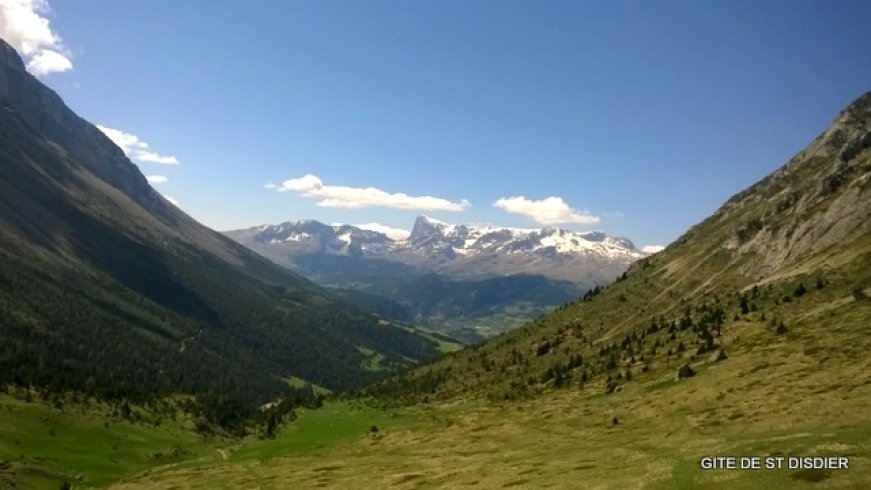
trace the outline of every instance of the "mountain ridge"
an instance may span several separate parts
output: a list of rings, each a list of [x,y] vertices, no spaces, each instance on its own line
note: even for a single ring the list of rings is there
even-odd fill
[[[117,402],[127,399],[140,402],[180,393],[209,400],[209,422],[242,430],[245,417],[256,416],[258,405],[282,395],[291,401],[299,392],[284,380],[292,375],[335,390],[361,384],[383,375],[372,369],[372,359],[378,357],[380,369],[389,370],[438,355],[438,343],[406,329],[387,324],[297,274],[277,266],[226,237],[203,226],[161,196],[117,146],[96,127],[73,113],[59,96],[28,73],[14,49],[0,39],[0,380],[0,384],[38,388],[51,395],[71,391]],[[218,393],[225,404],[207,396]]]

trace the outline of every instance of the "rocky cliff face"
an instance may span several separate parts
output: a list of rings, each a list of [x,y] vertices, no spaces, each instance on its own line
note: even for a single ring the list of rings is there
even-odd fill
[[[143,207],[163,215],[167,214],[167,203],[148,184],[145,178],[125,156],[122,151],[94,126],[81,118],[68,108],[57,94],[37,81],[25,68],[23,62],[14,49],[4,41],[0,39],[0,104],[3,110],[14,115],[21,121],[64,150],[70,160],[82,163],[91,173],[110,185],[119,189]]]
[[[20,162],[15,174],[0,180],[0,222],[32,239],[39,235],[56,237],[75,232],[68,218],[58,219],[56,192],[49,190],[43,177],[49,177],[52,185],[64,190],[64,205],[73,205],[118,226],[135,226],[139,233],[155,237],[168,235],[191,242],[226,261],[241,264],[240,247],[198,223],[164,198],[152,188],[139,170],[110,139],[95,126],[74,113],[56,93],[41,83],[28,72],[14,48],[0,38],[0,127],[7,156]],[[39,152],[23,144],[37,139],[41,143]],[[23,179],[25,174],[30,179],[25,186]]]
[[[724,247],[751,258],[741,269],[752,278],[763,278],[788,265],[797,258],[805,256],[812,251],[829,256],[827,260],[845,260],[849,250],[830,250],[839,244],[868,232],[871,228],[871,159],[867,150],[871,145],[871,92],[858,99],[838,115],[830,127],[784,166],[759,183],[730,199],[714,218],[720,220],[738,219],[740,224],[731,228],[732,234],[724,242]]]

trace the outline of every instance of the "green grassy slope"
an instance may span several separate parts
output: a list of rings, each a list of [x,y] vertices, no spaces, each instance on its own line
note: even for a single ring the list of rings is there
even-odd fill
[[[112,416],[113,407],[100,404],[72,404],[55,408],[38,401],[28,402],[6,395],[0,395],[0,460],[4,461],[0,467],[0,488],[19,488],[28,489],[57,488],[64,481],[77,485],[102,486],[121,477],[150,468],[185,460],[214,458],[215,446],[223,444],[219,439],[206,442],[194,433],[192,421],[185,417],[161,419],[159,426],[154,424],[154,419],[144,423],[135,423]]]
[[[786,413],[769,416],[753,412],[754,423],[732,420],[700,419],[697,414],[710,415],[738,394],[705,386],[708,381],[718,382],[731,374],[725,373],[679,385],[662,386],[657,396],[629,394],[590,397],[568,390],[535,399],[498,404],[472,402],[417,406],[370,413],[347,414],[348,422],[328,427],[307,423],[305,414],[298,423],[316,432],[294,438],[292,430],[280,440],[254,443],[225,461],[214,461],[191,467],[165,469],[126,478],[110,488],[266,488],[648,488],[657,489],[732,488],[792,489],[797,488],[864,488],[871,463],[870,426],[858,409],[869,409],[868,405],[849,405],[843,426],[829,427],[825,421],[833,415],[824,410],[807,412],[800,425],[776,424]],[[701,470],[699,460],[705,455],[774,457],[778,456],[849,456],[851,469],[838,471],[805,471],[801,470],[759,471]],[[378,433],[369,433],[369,424],[378,425]],[[334,413],[331,421],[347,415]]]
[[[680,363],[696,361],[719,345],[736,354],[782,341],[803,343],[821,359],[835,353],[824,353],[823,346],[844,346],[840,358],[846,363],[864,363],[866,359],[847,356],[855,345],[864,345],[871,304],[862,292],[871,286],[871,153],[866,147],[846,161],[842,158],[845,148],[870,139],[871,96],[865,96],[843,113],[833,127],[787,165],[756,185],[732,198],[715,215],[696,226],[662,252],[635,263],[625,277],[584,300],[482,345],[401,375],[372,388],[368,393],[420,399],[423,395],[431,397],[484,396],[496,400],[532,395],[562,385],[577,385],[586,374],[585,390],[600,391],[608,376],[624,378],[626,372],[651,376],[667,373]],[[783,336],[775,332],[782,322],[788,330]],[[801,284],[806,293],[796,293]]]

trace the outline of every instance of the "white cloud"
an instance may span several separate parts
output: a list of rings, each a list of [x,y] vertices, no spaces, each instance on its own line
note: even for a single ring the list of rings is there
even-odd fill
[[[284,181],[277,190],[281,192],[294,192],[306,197],[319,200],[317,205],[323,207],[350,208],[383,207],[412,210],[423,210],[462,211],[470,205],[468,201],[464,199],[458,202],[431,196],[410,196],[404,193],[389,193],[373,187],[362,188],[326,185],[316,175],[306,174],[305,176]]]
[[[62,72],[72,69],[72,63],[68,58],[55,51],[44,49],[34,56],[27,62],[26,67],[28,71],[37,76],[42,76],[54,72]]]
[[[363,224],[359,224],[351,225],[361,229],[378,232],[386,235],[393,240],[406,240],[410,235],[410,231],[404,229],[394,228],[377,223],[365,223]]]
[[[153,184],[158,183],[164,183],[168,181],[168,179],[166,176],[158,175],[150,175],[146,177],[146,178],[148,182]]]
[[[138,162],[177,165],[180,163],[175,156],[162,156],[150,150],[149,145],[134,135],[120,130],[98,125],[96,126],[131,159]]]
[[[137,160],[141,162],[161,164],[172,165],[178,165],[179,163],[178,159],[174,156],[163,156],[153,152],[149,151],[141,151],[135,154]]]
[[[305,176],[298,178],[286,180],[282,183],[281,191],[305,192],[323,189],[322,181],[318,177],[311,174],[306,174]]]
[[[148,145],[145,143],[141,143],[138,138],[134,135],[115,129],[99,125],[96,126],[126,154],[129,154],[136,149],[145,149]]]
[[[62,72],[72,69],[72,63],[68,57],[62,53],[65,49],[60,37],[52,31],[47,15],[51,12],[47,0],[0,0],[0,36],[16,49],[26,60],[26,68],[37,77],[54,72]]]
[[[660,245],[647,245],[642,248],[642,252],[649,253],[651,254],[659,252],[665,249],[665,247]]]
[[[165,199],[172,204],[177,207],[179,207],[179,205],[178,201],[171,197],[167,195],[163,195],[162,193],[163,198]]]
[[[587,211],[581,211],[571,208],[562,198],[553,196],[540,200],[531,200],[520,196],[505,198],[499,198],[492,206],[502,209],[506,212],[525,216],[541,224],[548,225],[553,225],[566,223],[595,224],[599,222],[600,218],[591,214]]]

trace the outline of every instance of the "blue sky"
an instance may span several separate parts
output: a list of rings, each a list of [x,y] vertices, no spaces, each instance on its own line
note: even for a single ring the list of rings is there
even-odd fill
[[[376,222],[407,229],[419,212],[447,221],[531,227],[555,224],[576,230],[601,229],[644,245],[668,243],[718,208],[727,198],[776,169],[822,131],[846,104],[871,88],[869,1],[703,1],[576,2],[450,1],[230,1],[0,0],[6,13],[0,33],[21,51],[27,46],[31,68],[79,114],[96,124],[138,137],[139,146],[129,137],[127,150],[146,175],[165,177],[152,184],[195,218],[219,230],[305,218],[348,223]],[[21,11],[27,9],[49,23],[49,38]]]

